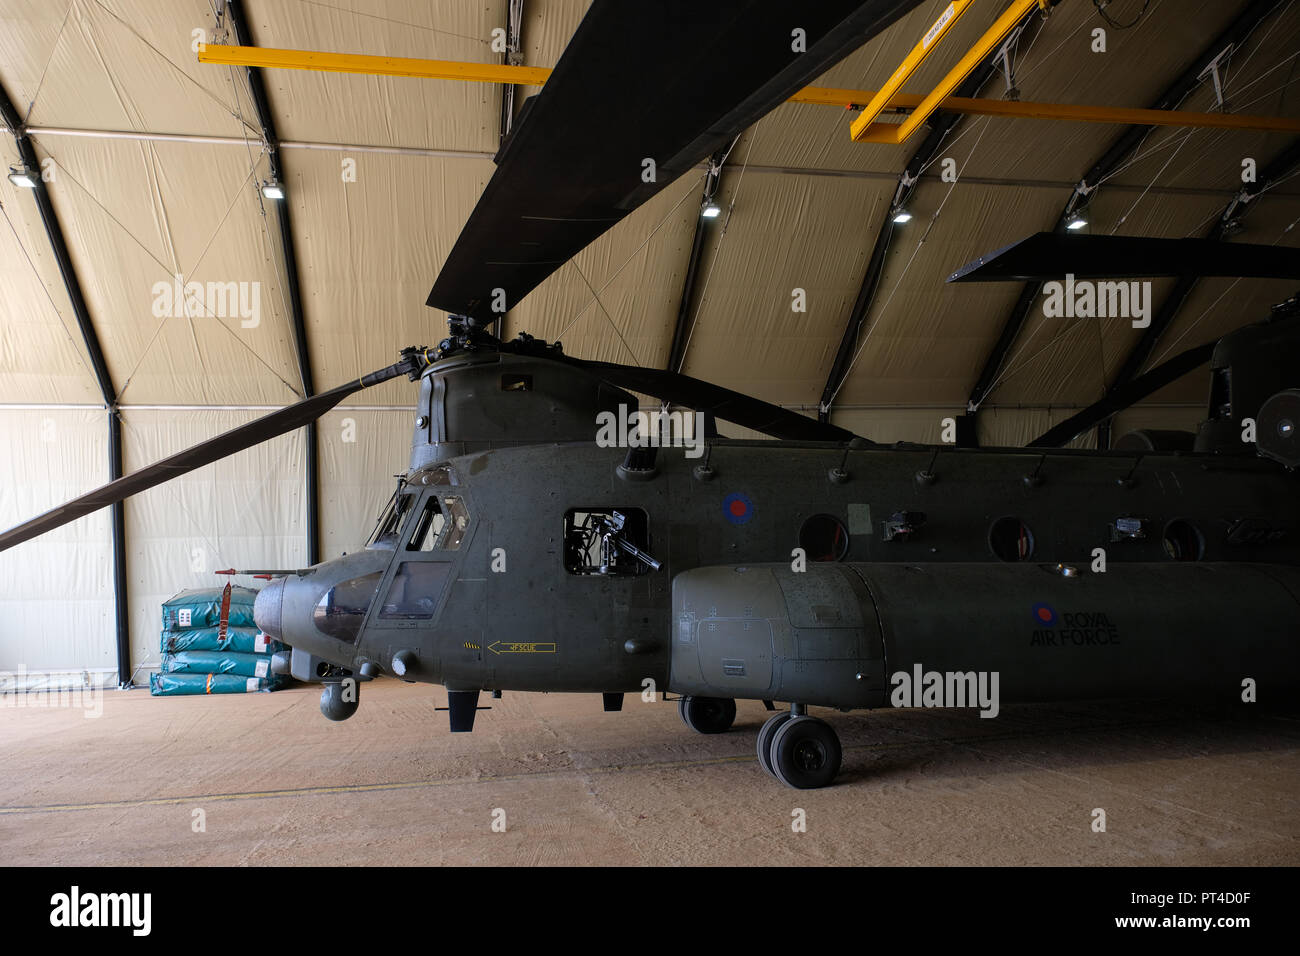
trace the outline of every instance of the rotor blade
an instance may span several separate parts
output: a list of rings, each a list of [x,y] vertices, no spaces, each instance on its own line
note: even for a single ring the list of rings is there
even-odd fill
[[[960,267],[946,281],[1035,281],[1060,280],[1071,274],[1076,279],[1126,279],[1156,277],[1189,277],[1300,278],[1300,248],[1227,242],[1207,239],[1163,239],[1126,236],[1080,235],[1043,232],[1009,245]]]
[[[1148,396],[1210,360],[1218,341],[1213,341],[1181,353],[1128,383],[1109,392],[1104,398],[1061,422],[1030,443],[1027,447],[1061,447],[1089,429]]]
[[[738,392],[671,371],[583,360],[563,356],[559,359],[596,375],[610,385],[645,394],[698,411],[710,411],[716,417],[780,439],[844,443],[858,438],[854,433]]]
[[[0,552],[174,478],[307,424],[319,418],[352,393],[409,371],[414,365],[405,360],[383,370],[288,406],[115,480],[0,534]]]
[[[694,0],[594,0],[540,94],[530,98],[496,159],[498,166],[445,263],[427,300],[430,306],[481,319],[498,317],[492,305],[513,309],[533,289],[606,230],[885,27],[919,4],[920,0],[831,0],[794,4],[780,0],[732,0],[722,3]]]

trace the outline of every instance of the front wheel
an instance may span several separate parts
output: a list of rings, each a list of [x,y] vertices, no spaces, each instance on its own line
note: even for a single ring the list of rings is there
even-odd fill
[[[772,739],[769,761],[777,779],[789,786],[798,789],[814,789],[826,786],[833,781],[841,766],[842,750],[838,737],[833,728],[822,720],[806,716],[793,717],[778,728]]]

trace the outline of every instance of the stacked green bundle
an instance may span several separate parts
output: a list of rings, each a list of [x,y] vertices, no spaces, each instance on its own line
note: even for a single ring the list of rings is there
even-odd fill
[[[271,655],[286,648],[259,630],[253,621],[253,606],[257,592],[251,589],[227,585],[223,588],[185,590],[162,605],[163,628],[161,635],[162,664],[160,673],[151,676],[151,694],[156,696],[194,694],[239,693],[277,690],[284,680],[270,671]]]

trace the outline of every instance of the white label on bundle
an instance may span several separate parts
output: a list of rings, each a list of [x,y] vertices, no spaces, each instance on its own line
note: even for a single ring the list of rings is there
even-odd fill
[[[256,678],[248,678],[246,682],[246,692],[257,692],[259,689],[259,685],[260,681]]]
[[[265,653],[269,647],[269,637],[263,632],[259,631],[255,637],[254,642],[254,653]]]
[[[178,611],[179,625],[181,627],[187,627],[191,626],[191,609],[187,608],[183,608]]]
[[[264,660],[262,661],[258,661],[255,666],[255,677],[262,678],[266,677],[268,670],[268,662]]]

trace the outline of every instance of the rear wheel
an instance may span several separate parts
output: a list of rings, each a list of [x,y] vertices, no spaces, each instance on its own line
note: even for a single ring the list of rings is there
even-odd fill
[[[772,740],[769,758],[775,776],[788,786],[798,789],[812,789],[828,786],[839,772],[842,756],[842,749],[835,731],[826,723],[816,718],[802,716],[790,719],[778,728]]]
[[[735,699],[685,696],[679,699],[679,714],[684,723],[695,732],[703,734],[721,733],[730,729],[734,722],[736,714]]]

